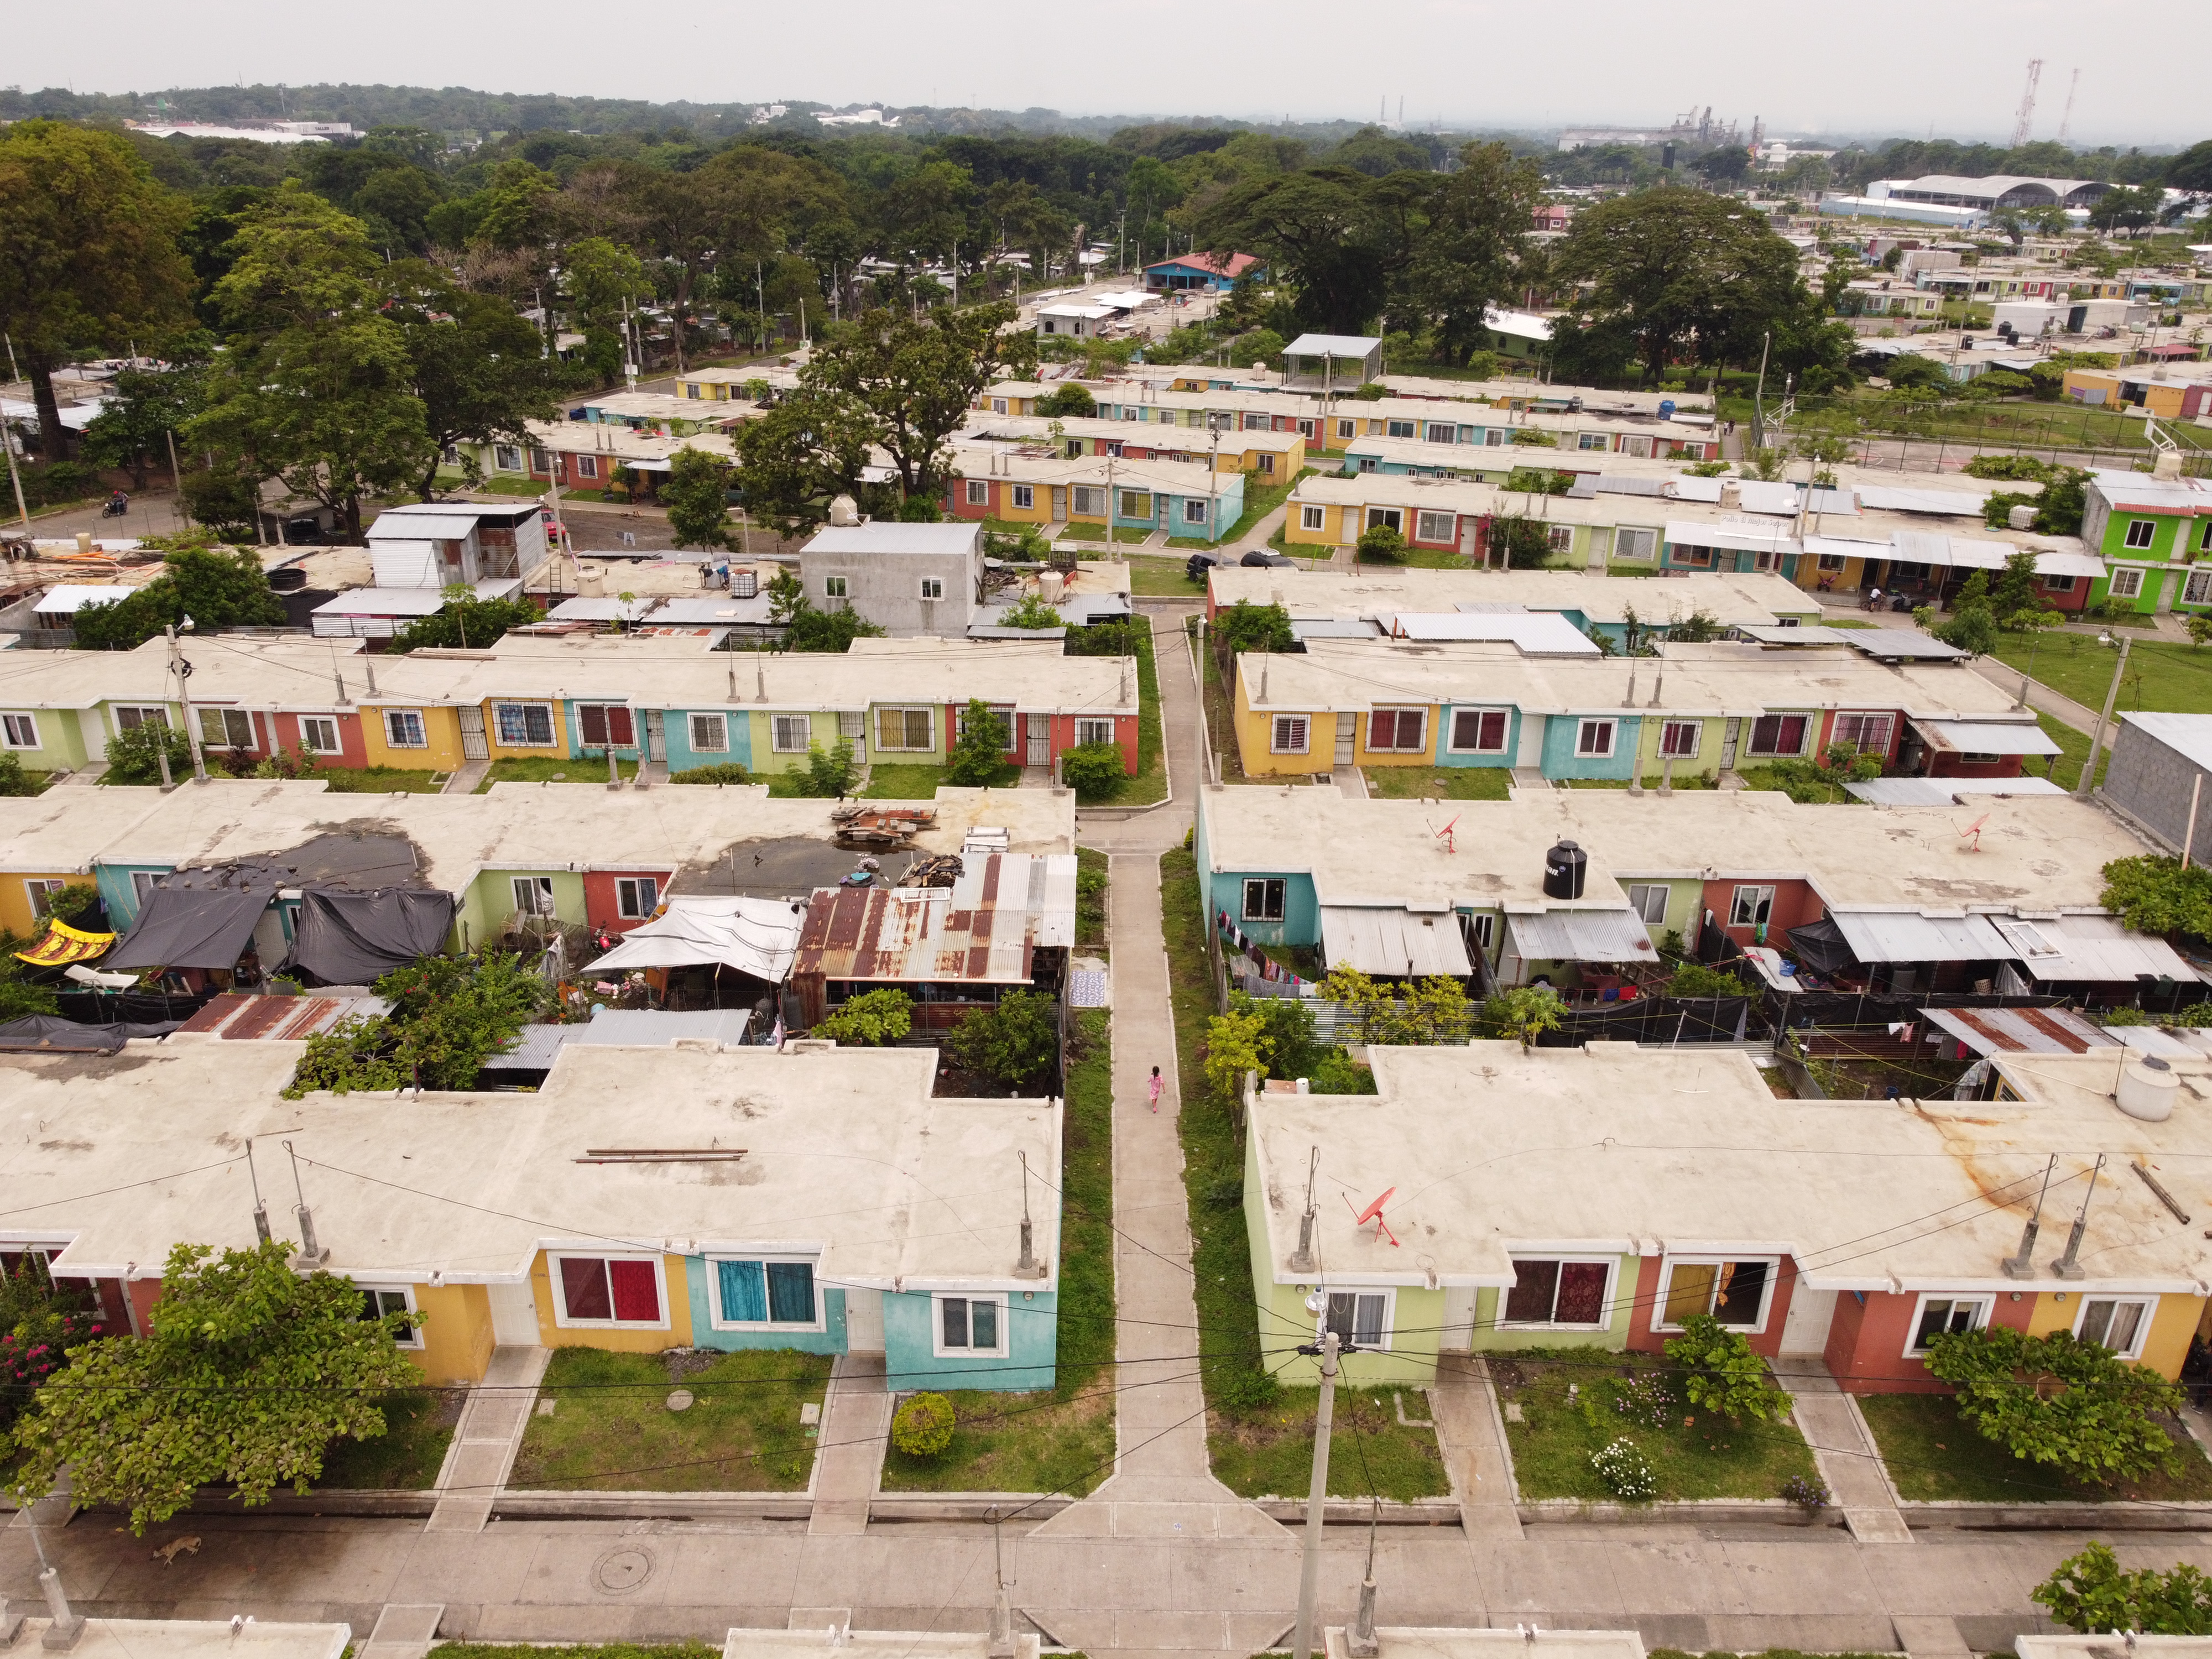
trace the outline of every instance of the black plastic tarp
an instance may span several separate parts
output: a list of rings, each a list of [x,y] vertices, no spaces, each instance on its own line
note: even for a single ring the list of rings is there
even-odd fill
[[[456,905],[451,894],[425,888],[387,888],[365,892],[310,890],[301,895],[292,947],[282,967],[320,985],[372,984],[380,975],[444,948],[453,927]]]
[[[150,890],[130,933],[109,955],[106,965],[115,971],[155,967],[231,970],[249,945],[255,927],[276,891],[271,885],[198,886],[176,884],[173,880]]]
[[[178,1027],[179,1021],[85,1025],[54,1015],[29,1015],[0,1024],[0,1050],[90,1053],[116,1053],[131,1039],[163,1036]]]
[[[1832,976],[1858,965],[1841,929],[1831,920],[1825,918],[1788,930],[1787,938],[1790,949],[1802,963],[1822,976]]]

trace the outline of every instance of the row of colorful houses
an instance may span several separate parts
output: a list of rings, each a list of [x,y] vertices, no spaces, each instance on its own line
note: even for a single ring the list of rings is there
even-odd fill
[[[1012,446],[969,446],[951,451],[943,510],[957,520],[1072,526],[1065,534],[1133,541],[1161,531],[1172,539],[1208,545],[1223,538],[1243,515],[1246,473],[1164,459],[1126,460],[1111,453],[1073,457],[1032,453]]]
[[[452,772],[470,763],[520,757],[641,762],[677,772],[734,763],[765,775],[805,768],[811,750],[850,742],[858,760],[943,764],[970,699],[980,698],[1003,716],[1012,763],[1051,769],[1069,748],[1103,743],[1119,748],[1131,773],[1137,768],[1138,711],[1133,663],[1121,659],[1065,656],[1058,640],[976,646],[927,639],[862,640],[843,656],[707,652],[696,640],[509,635],[488,650],[365,656],[356,643],[213,637],[191,641],[182,654],[193,672],[180,686],[167,642],[157,639],[128,653],[27,653],[0,678],[0,744],[36,772],[75,771],[103,763],[108,740],[149,720],[186,730],[216,765],[240,771],[284,750],[302,752],[321,768]]]

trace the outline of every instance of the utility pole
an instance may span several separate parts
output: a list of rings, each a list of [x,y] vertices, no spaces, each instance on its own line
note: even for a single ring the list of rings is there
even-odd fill
[[[165,630],[168,642],[170,667],[176,682],[184,724],[192,758],[195,781],[204,782],[208,780],[203,749],[188,693],[187,680],[192,670],[190,663],[182,659],[179,647],[177,625],[171,624]],[[189,630],[193,625],[190,617],[186,616],[183,626]]]
[[[2113,716],[2132,642],[2130,638],[2122,637],[2115,668],[2075,793],[2078,798],[2086,799],[2091,794],[2100,749]]]
[[[173,477],[173,487],[176,498],[177,511],[185,524],[189,525],[190,518],[181,490],[181,477],[173,430],[164,429]]]
[[[9,476],[21,523],[26,536],[29,534],[31,527],[15,453],[16,441],[13,431],[0,428],[0,447],[6,451]]]
[[[1762,334],[1762,351],[1759,372],[1754,394],[1754,406],[1750,434],[1751,447],[1753,452],[1764,447],[1763,398],[1764,379],[1765,374],[1771,343],[1771,331]]]
[[[1334,1330],[1327,1330],[1316,1345],[1300,1346],[1300,1353],[1318,1353],[1320,1363],[1320,1390],[1315,1425],[1314,1456],[1302,1562],[1300,1589],[1292,1659],[1311,1659],[1315,1646],[1317,1586],[1324,1522],[1334,1386],[1339,1370],[1340,1337]],[[1316,1292],[1313,1299],[1326,1308],[1325,1292]]]

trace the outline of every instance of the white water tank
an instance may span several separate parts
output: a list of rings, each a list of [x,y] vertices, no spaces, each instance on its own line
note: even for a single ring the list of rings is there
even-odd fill
[[[1059,571],[1048,570],[1039,574],[1039,596],[1045,603],[1057,605],[1064,596],[1066,580],[1064,574]]]
[[[2007,519],[2008,527],[2016,531],[2029,531],[2033,529],[2038,513],[2034,506],[2026,503],[2015,504],[2008,509]]]
[[[856,502],[850,495],[840,495],[834,499],[830,506],[829,522],[832,526],[848,527],[858,525],[860,521]]]
[[[2144,1121],[2163,1121],[2171,1116],[2179,1086],[2178,1078],[2164,1059],[2127,1052],[2115,1091],[2116,1104],[2128,1115]]]

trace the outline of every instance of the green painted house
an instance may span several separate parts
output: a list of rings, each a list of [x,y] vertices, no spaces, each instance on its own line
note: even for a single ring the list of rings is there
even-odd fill
[[[2087,601],[2150,614],[2162,611],[2212,610],[2212,480],[2099,471],[2087,484],[2081,537],[2087,549],[2106,561],[2106,574],[2094,580]]]

